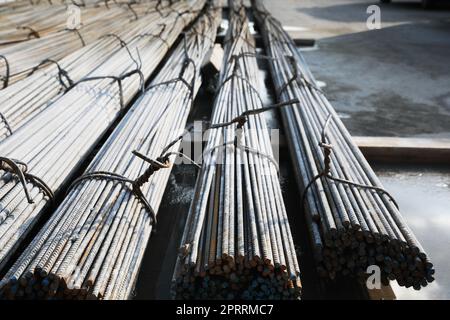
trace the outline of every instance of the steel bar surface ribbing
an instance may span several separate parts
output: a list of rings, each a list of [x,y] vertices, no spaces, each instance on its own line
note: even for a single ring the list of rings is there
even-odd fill
[[[0,88],[4,88],[13,83],[27,76],[31,70],[45,59],[49,59],[58,60],[92,42],[104,35],[110,33],[116,33],[122,30],[127,21],[131,21],[143,16],[150,10],[154,10],[155,3],[133,4],[132,9],[124,4],[121,5],[111,4],[109,9],[102,5],[98,10],[96,15],[86,19],[87,21],[81,16],[82,25],[78,29],[71,26],[58,32],[39,38],[32,39],[28,41],[0,47]],[[176,6],[182,5],[182,2],[173,5]]]
[[[75,23],[78,21],[70,19],[71,8],[65,4],[55,4],[50,6],[44,6],[38,7],[30,5],[23,10],[14,10],[8,13],[0,13],[0,46],[29,40],[37,38],[41,38],[47,35],[63,30],[68,27],[68,23]],[[79,12],[80,24],[86,25],[91,23],[96,20],[102,19],[101,13],[105,11],[109,8],[104,5],[98,5],[82,6],[76,7],[72,3],[72,10]],[[110,7],[114,7],[113,3]]]
[[[4,265],[42,213],[51,196],[49,189],[55,193],[86,157],[123,108],[143,86],[143,80],[147,79],[167,52],[167,48],[163,42],[173,44],[184,28],[194,19],[205,3],[205,1],[184,2],[186,12],[182,19],[176,11],[169,14],[175,19],[168,18],[172,23],[161,35],[162,41],[149,41],[145,36],[119,51],[89,75],[90,79],[82,80],[45,110],[0,144],[0,163],[1,167],[0,194],[1,209],[0,214],[0,268]]]
[[[118,5],[119,1],[98,1],[86,2],[76,5],[71,1],[53,1],[51,3],[40,1],[40,4],[33,4],[28,1],[24,1],[24,6],[12,8],[9,10],[0,10],[0,46],[43,37],[51,33],[61,31],[73,24],[79,22],[80,26],[92,23],[95,20],[103,19],[101,13]],[[122,1],[122,7],[130,11],[130,19],[134,15],[131,10],[135,11],[136,3]],[[139,1],[140,4],[146,4],[150,7],[155,7],[158,1],[145,0],[147,1]],[[165,5],[161,2],[160,7]],[[76,21],[79,16],[80,21]]]
[[[300,190],[302,189],[307,221],[319,274],[325,277],[335,278],[336,274],[349,275],[357,275],[361,281],[365,281],[369,266],[375,265],[380,267],[383,284],[396,279],[399,285],[419,289],[433,280],[434,269],[426,254],[398,210],[395,201],[383,187],[380,181],[358,148],[334,109],[321,91],[304,60],[290,37],[283,29],[280,23],[267,12],[260,1],[253,1],[253,6],[264,40],[267,53],[272,58],[269,62],[279,101],[285,101],[295,98],[300,99],[300,105],[283,108],[281,112],[289,146]]]
[[[147,242],[154,227],[151,215],[126,184],[111,180],[95,178],[81,181],[73,187],[66,198],[31,244],[10,270],[2,282],[5,286],[0,289],[3,298],[122,299],[129,298],[136,279]],[[219,9],[211,9],[196,22],[194,32],[187,32],[184,42],[178,46],[144,95],[140,97],[114,131],[88,168],[86,174],[102,171],[116,173],[133,179],[142,175],[150,165],[132,154],[135,149],[151,158],[157,159],[165,147],[183,132],[191,106],[200,82],[199,70],[204,59],[213,44],[221,16]],[[142,185],[142,191],[154,210],[158,209],[170,172],[166,167],[149,176],[149,181]],[[168,152],[178,151],[179,142],[171,147]],[[194,89],[187,86],[194,80],[196,84]],[[180,76],[187,82],[174,81]]]
[[[124,46],[128,46],[134,41],[138,41],[141,36],[148,40],[156,42],[163,46],[170,47],[167,42],[161,43],[160,35],[166,28],[170,29],[171,23],[177,18],[173,15],[165,17],[170,11],[184,9],[181,3],[177,5],[162,7],[159,12],[150,12],[139,19],[129,22],[123,19],[118,21],[126,26],[125,30],[120,30],[115,33],[109,33],[92,43],[78,50],[57,62],[53,60],[44,60],[41,67],[25,79],[19,81],[0,91],[0,141],[9,136],[35,116],[47,108],[58,96],[63,94],[71,84],[77,81],[99,66]]]
[[[250,116],[241,129],[239,124],[223,125],[245,112],[262,108],[263,103],[258,93],[261,79],[255,55],[254,40],[250,33],[244,7],[230,3],[231,20],[226,42],[224,64],[220,77],[220,88],[215,101],[209,138],[203,156],[204,160],[187,220],[173,279],[173,294],[178,299],[291,299],[299,297],[301,288],[298,263],[284,204],[276,165],[273,161],[270,139],[264,116],[260,114]]]
[[[66,6],[60,5],[42,7],[43,10],[39,10],[31,5],[24,10],[12,10],[9,12],[0,12],[0,46],[22,41],[26,41],[34,38],[38,38],[50,33],[59,31],[66,27],[67,19],[67,10]]]

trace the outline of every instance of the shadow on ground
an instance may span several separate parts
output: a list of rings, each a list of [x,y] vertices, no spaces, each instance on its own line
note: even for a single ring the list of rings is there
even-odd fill
[[[342,116],[344,122],[353,135],[406,136],[429,136],[450,137],[450,66],[448,62],[450,55],[450,20],[413,23],[389,27],[378,30],[355,33],[318,40],[318,49],[303,53],[316,78],[326,83],[324,90],[327,97]]]

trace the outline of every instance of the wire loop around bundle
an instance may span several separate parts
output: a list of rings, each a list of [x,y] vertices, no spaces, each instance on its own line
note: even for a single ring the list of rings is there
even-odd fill
[[[147,91],[153,89],[157,87],[163,86],[179,82],[186,86],[190,93],[189,98],[191,102],[191,108],[194,102],[194,98],[195,84],[197,72],[195,63],[192,58],[186,55],[184,59],[182,67],[179,74],[177,78],[172,79],[151,85],[147,88]],[[187,68],[190,64],[193,66],[194,70],[194,74],[190,83],[183,77],[187,69]]]
[[[276,90],[277,100],[280,100],[282,93],[295,81],[299,81],[297,80],[303,81],[310,88],[314,89],[322,94],[323,92],[318,86],[307,79],[299,72],[298,68],[297,63],[294,57],[287,55],[286,57],[290,63],[292,67],[293,71],[293,76],[285,83],[279,88]]]
[[[134,16],[135,19],[133,20],[137,20],[139,19],[138,15],[135,10],[131,7],[132,3],[127,3],[129,2],[125,3],[126,7],[131,11]]]
[[[395,206],[399,210],[399,206],[391,194],[384,189],[380,187],[362,184],[358,183],[348,180],[336,177],[331,174],[331,157],[333,149],[333,146],[327,142],[326,135],[326,131],[330,124],[333,117],[333,115],[329,114],[326,120],[322,129],[321,140],[318,145],[323,148],[324,152],[323,166],[323,170],[313,177],[310,182],[306,185],[304,190],[301,196],[301,203],[305,208],[306,202],[306,197],[307,193],[312,186],[318,179],[323,178],[331,180],[340,183],[367,190],[372,190],[383,195],[386,195],[389,199]]]
[[[195,161],[180,152],[166,152],[185,136],[181,135],[165,147],[162,151],[161,155],[155,160],[149,158],[136,150],[132,152],[134,155],[149,163],[151,165],[141,175],[134,180],[125,177],[119,174],[105,171],[98,171],[87,173],[75,180],[69,188],[69,190],[82,181],[89,179],[102,179],[131,184],[132,188],[130,190],[142,203],[151,216],[152,220],[152,225],[156,225],[157,220],[155,212],[141,190],[142,185],[146,183],[153,174],[161,169],[170,167],[169,155],[177,155],[185,158],[198,167],[200,167]],[[183,65],[177,78],[155,84],[148,87],[147,91],[156,87],[173,83],[181,82],[190,90],[189,98],[193,104],[194,89],[197,71],[195,63],[186,53]],[[183,76],[187,68],[191,63],[194,68],[194,74],[191,83],[184,79]],[[98,79],[103,77],[92,77],[83,81]],[[131,75],[133,71],[121,77],[124,78]],[[119,82],[119,87],[121,91],[120,80]],[[115,79],[115,77],[109,77]]]
[[[264,105],[264,102],[259,92],[248,79],[238,74],[238,70],[240,70],[239,59],[246,57],[253,57],[259,59],[265,59],[269,60],[269,59],[273,60],[275,59],[268,56],[250,53],[251,52],[242,52],[242,53],[231,56],[230,60],[235,62],[232,74],[222,81],[222,83],[217,87],[216,92],[219,92],[223,88],[225,84],[232,80],[236,78],[246,83],[248,86],[256,95],[261,104]]]
[[[262,152],[256,149],[237,143],[237,139],[236,138],[232,141],[224,142],[224,143],[216,145],[205,150],[202,154],[203,158],[205,154],[211,153],[216,149],[223,147],[229,146],[233,146],[236,148],[262,157],[265,158],[275,166],[277,172],[279,172],[279,165],[273,156],[270,155]],[[195,161],[194,164],[195,164],[200,167]]]
[[[80,40],[82,44],[83,47],[86,46],[86,43],[78,29],[74,28],[74,29],[67,28],[63,30],[67,31],[72,32],[76,34]]]
[[[156,213],[143,193],[141,187],[148,182],[150,178],[153,174],[161,169],[170,168],[171,164],[169,158],[172,155],[176,155],[185,157],[198,167],[200,166],[181,152],[172,152],[164,153],[175,143],[171,143],[167,147],[163,149],[163,155],[154,160],[136,150],[131,153],[141,159],[150,164],[148,168],[143,173],[133,180],[116,173],[105,171],[97,171],[89,172],[74,180],[72,184],[68,187],[68,192],[85,180],[102,180],[113,181],[121,183],[127,183],[131,185],[130,192],[137,197],[151,217],[152,221],[152,226],[156,227],[157,221]]]
[[[18,177],[19,181],[22,185],[28,202],[29,204],[33,204],[34,202],[27,187],[27,181],[28,181],[35,185],[47,195],[52,202],[54,198],[54,194],[50,187],[46,184],[43,180],[36,176],[27,172],[28,168],[24,162],[14,159],[2,156],[4,157],[0,157],[0,169],[15,175]]]
[[[68,90],[74,83],[73,81],[66,70],[62,68],[58,62],[52,59],[45,59],[37,65],[29,72],[27,76],[31,76],[33,74],[43,66],[49,63],[55,64],[57,66],[58,72],[58,78],[61,85],[65,90]],[[67,84],[65,83],[63,79],[67,80]]]
[[[10,65],[8,60],[5,55],[0,54],[0,59],[3,59],[5,62],[5,75],[0,75],[0,80],[4,81],[3,82],[3,89],[7,87],[8,87],[10,76]]]
[[[169,168],[168,159],[160,159],[152,160],[136,151],[133,151],[133,154],[150,163],[150,166],[144,172],[144,173],[133,180],[116,173],[105,171],[95,171],[86,173],[73,181],[73,183],[69,186],[68,191],[69,192],[79,184],[84,181],[89,180],[104,180],[122,183],[127,183],[131,185],[130,191],[143,205],[145,209],[149,214],[151,218],[151,223],[154,228],[157,223],[157,219],[156,214],[149,202],[146,198],[141,189],[142,185],[146,183],[154,172],[158,171],[163,168]]]
[[[288,101],[275,104],[257,109],[249,110],[245,111],[238,116],[227,122],[216,124],[212,124],[209,129],[215,129],[231,125],[235,123],[239,124],[238,125],[238,128],[243,126],[246,122],[248,120],[248,116],[253,115],[259,114],[270,110],[276,109],[287,106],[291,106],[291,105],[299,103],[299,99],[293,99]]]
[[[17,29],[22,30],[28,30],[29,32],[28,36],[26,37],[29,39],[31,39],[31,37],[40,38],[40,36],[38,32],[31,27],[27,26],[18,26]]]
[[[108,33],[110,34],[106,34],[100,37],[99,39],[108,38],[106,37],[111,37],[117,39],[119,42],[121,47],[126,47],[127,45],[127,44],[121,37],[116,34],[112,33]]]
[[[4,115],[0,111],[0,118],[3,123],[4,123],[7,130],[9,134],[10,135],[14,134],[13,133],[12,129],[8,121]]]
[[[227,122],[216,124],[211,125],[209,129],[216,129],[226,127],[236,123],[238,130],[242,129],[245,124],[248,120],[248,116],[255,115],[265,112],[283,107],[292,105],[298,103],[299,101],[298,99],[294,99],[288,101],[257,109],[249,110],[245,111],[238,116]],[[251,153],[259,155],[264,157],[274,164],[278,172],[279,170],[278,164],[273,157],[260,151],[250,147],[246,146],[240,144],[238,140],[238,133],[237,131],[235,137],[233,141],[228,142],[218,145],[209,148],[203,152],[203,155],[216,149],[225,146],[234,144],[235,147]]]
[[[84,78],[71,85],[68,89],[69,90],[70,90],[75,87],[79,84],[83,82],[93,81],[98,80],[111,79],[115,82],[117,82],[119,88],[120,102],[121,109],[123,109],[125,106],[123,94],[123,90],[122,81],[127,78],[132,76],[133,75],[138,74],[140,77],[141,82],[140,86],[140,90],[142,91],[144,90],[145,82],[145,78],[141,70],[139,69],[135,69],[119,76],[113,76],[109,75],[105,76],[96,76]]]
[[[131,42],[136,39],[139,38],[149,37],[158,39],[164,43],[168,50],[170,50],[171,46],[169,42],[165,39],[162,36],[166,28],[166,24],[158,24],[162,26],[162,28],[160,32],[156,33],[145,33],[139,34],[133,37],[130,41]]]

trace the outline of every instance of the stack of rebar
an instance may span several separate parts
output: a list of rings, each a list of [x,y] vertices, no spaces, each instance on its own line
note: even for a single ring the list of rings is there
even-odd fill
[[[5,45],[41,37],[50,33],[59,31],[65,28],[67,21],[66,7],[61,5],[45,6],[45,10],[41,10],[37,13],[35,8],[27,7],[23,11],[23,8],[10,11],[11,12],[3,12],[0,18],[0,45]]]
[[[35,116],[47,108],[58,96],[63,94],[72,84],[78,81],[100,65],[123,47],[128,45],[142,37],[146,38],[150,41],[162,41],[160,35],[165,28],[169,28],[176,17],[172,15],[165,18],[164,16],[177,6],[161,7],[160,12],[151,12],[137,20],[128,23],[126,30],[109,33],[92,43],[78,50],[57,62],[53,60],[44,60],[39,68],[26,78],[11,85],[7,88],[0,91],[0,112],[1,116],[0,127],[0,141],[13,133]],[[160,43],[168,49],[169,43]]]
[[[206,55],[212,46],[220,19],[220,10],[211,9],[195,23],[195,31],[186,33],[184,40],[176,49],[144,95],[140,97],[116,128],[88,168],[85,175],[73,187],[63,202],[8,273],[2,282],[0,296],[6,298],[115,299],[126,299],[130,297],[148,239],[155,223],[148,209],[132,190],[132,186],[116,180],[110,175],[100,176],[98,172],[109,172],[133,179],[146,174],[149,164],[131,153],[136,150],[157,161],[163,151],[166,162],[173,158],[172,153],[177,151],[180,143],[176,138],[183,132],[192,103],[199,86],[200,78],[199,70]],[[160,170],[147,177],[140,187],[152,210],[157,211],[171,171],[164,166]]]
[[[37,6],[31,5],[3,13],[0,19],[0,45],[7,45],[36,38],[40,38],[53,33],[63,30],[68,27],[68,22],[79,22],[81,26],[85,24],[89,24],[101,17],[100,12],[109,9],[104,5],[100,5],[76,6],[72,4],[72,8],[63,3],[43,6]],[[80,21],[72,20],[70,14],[78,14],[70,10],[78,10]],[[73,18],[77,19],[79,18],[73,15]],[[113,3],[111,7],[116,6]]]
[[[263,114],[253,114],[243,123],[240,115],[263,108],[263,103],[259,94],[259,71],[255,55],[255,42],[250,33],[244,7],[231,2],[231,20],[226,42],[224,61],[213,111],[212,123],[194,196],[188,216],[173,280],[173,295],[179,299],[294,299],[299,297],[301,288],[298,263],[282,196],[276,162],[273,157],[268,129]]]
[[[5,88],[9,85],[26,77],[34,67],[46,59],[58,60],[94,41],[104,35],[111,33],[116,33],[123,30],[123,26],[129,22],[138,19],[150,11],[154,11],[156,6],[155,2],[144,3],[141,4],[137,3],[132,6],[111,4],[108,8],[103,5],[95,10],[95,14],[89,15],[89,17],[80,16],[82,24],[78,27],[69,25],[65,28],[57,32],[38,38],[36,37],[27,41],[0,47],[0,89]],[[178,2],[173,4],[172,8],[178,12],[183,12],[183,2]],[[39,15],[41,11],[32,11],[34,14]],[[159,10],[162,5],[159,5],[158,10]],[[161,11],[160,15],[165,15]]]
[[[15,43],[43,37],[56,32],[61,31],[71,26],[80,28],[84,25],[88,25],[105,17],[101,13],[111,9],[116,10],[120,6],[125,10],[130,12],[129,18],[137,18],[133,12],[140,16],[141,7],[136,6],[136,2],[126,1],[119,2],[97,1],[75,5],[76,2],[64,1],[50,3],[42,2],[38,5],[26,1],[24,6],[2,11],[0,18],[0,46],[8,45]],[[152,9],[157,5],[158,1],[145,0],[138,3],[147,5],[148,9]],[[160,1],[160,8],[171,3],[167,1]],[[79,26],[75,25],[79,22]]]
[[[383,187],[378,178],[358,148],[337,114],[318,86],[307,65],[290,37],[283,29],[282,25],[270,15],[258,0],[253,0],[253,6],[263,37],[267,54],[273,58],[269,62],[279,101],[287,101],[297,97],[300,101],[300,105],[284,108],[281,112],[289,146],[302,196],[306,217],[317,264],[317,271],[324,277],[334,278],[338,273],[344,275],[357,275],[363,282],[367,277],[367,268],[372,265],[379,265],[383,283],[396,279],[399,285],[419,289],[433,280],[434,269],[425,252],[401,215],[395,201]]]
[[[169,13],[168,21],[174,21],[161,34],[161,38],[151,40],[142,36],[112,56],[86,78],[82,79],[70,90],[32,120],[0,144],[0,269],[5,264],[39,218],[52,197],[75,171],[119,114],[141,88],[167,52],[168,48],[165,43],[173,44],[184,28],[193,20],[205,2],[199,0],[193,2],[181,1],[185,5],[183,18],[175,11]]]

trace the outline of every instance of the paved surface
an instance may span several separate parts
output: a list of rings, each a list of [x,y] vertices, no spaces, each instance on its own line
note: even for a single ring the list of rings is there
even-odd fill
[[[423,10],[418,2],[398,2],[382,5],[375,1],[360,0],[310,1],[285,1],[265,1],[273,14],[282,21],[288,31],[295,37],[317,39],[317,44],[314,48],[305,50],[303,53],[317,79],[322,81],[327,85],[324,89],[329,99],[340,114],[353,135],[404,136],[429,136],[450,137],[450,43],[450,5],[442,5],[433,10]],[[372,4],[377,4],[381,9],[381,30],[368,30],[366,24],[367,17],[366,8]]]

